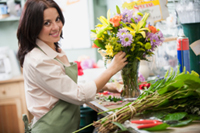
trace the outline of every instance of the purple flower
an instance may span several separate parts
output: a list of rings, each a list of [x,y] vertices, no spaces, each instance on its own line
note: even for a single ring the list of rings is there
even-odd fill
[[[133,18],[133,12],[135,11],[131,10],[128,10],[126,7],[122,12],[122,21],[125,22],[129,22],[130,24],[131,21],[132,16]]]
[[[145,80],[145,79],[141,73],[139,71],[138,75],[138,79],[140,82],[144,82]]]
[[[134,21],[137,23],[143,18],[139,15],[137,15],[133,17]]]
[[[127,33],[127,29],[123,28],[121,30],[120,28],[117,34],[118,35],[116,36],[120,38],[122,35]]]
[[[152,51],[154,51],[154,49],[162,43],[164,38],[163,39],[162,33],[157,34],[156,32],[156,34],[150,33],[148,32],[147,34],[146,41],[150,41],[152,47],[151,48]],[[160,40],[160,36],[161,38],[163,40]]]
[[[131,34],[125,33],[127,34],[124,34],[119,37],[122,45],[125,47],[130,46],[133,40],[132,36],[133,37]]]
[[[80,65],[81,65],[82,69],[86,69],[93,68],[94,61],[91,59],[86,59],[82,61]]]
[[[150,39],[151,43],[152,44],[159,45],[160,40],[159,39],[157,35],[155,34],[153,34]]]
[[[164,37],[162,32],[160,31],[158,32],[157,33],[157,34],[161,42],[165,41],[164,40]]]

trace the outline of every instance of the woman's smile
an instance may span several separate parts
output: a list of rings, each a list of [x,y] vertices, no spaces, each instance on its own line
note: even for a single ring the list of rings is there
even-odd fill
[[[50,36],[55,37],[59,37],[60,36],[59,31],[58,32],[50,33]]]

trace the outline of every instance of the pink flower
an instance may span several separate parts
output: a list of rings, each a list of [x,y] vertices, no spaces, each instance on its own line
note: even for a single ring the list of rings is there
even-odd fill
[[[139,82],[144,82],[145,80],[145,79],[141,73],[140,74],[139,72],[138,77]]]
[[[84,70],[85,69],[93,68],[94,61],[91,59],[86,59],[81,62],[81,66]]]
[[[74,61],[76,64],[77,62],[78,74],[80,76],[84,74],[83,71],[83,70],[80,64],[82,63],[78,61]]]

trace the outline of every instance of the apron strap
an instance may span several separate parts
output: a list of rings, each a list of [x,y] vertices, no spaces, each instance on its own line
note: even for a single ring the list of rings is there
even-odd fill
[[[56,58],[53,58],[59,62],[65,67],[65,64],[61,62],[61,61]]]
[[[29,124],[27,115],[25,114],[22,115],[22,120],[24,121],[25,133],[31,133],[31,128],[29,128]]]
[[[54,59],[61,63],[65,68],[65,64],[63,63],[55,57]],[[40,49],[43,53],[45,53],[37,44],[36,47]]]

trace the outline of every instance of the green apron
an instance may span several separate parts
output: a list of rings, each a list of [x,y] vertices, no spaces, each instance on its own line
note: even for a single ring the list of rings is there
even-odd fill
[[[26,115],[23,115],[23,119],[25,126],[25,133],[57,133],[71,133],[79,128],[80,116],[80,107],[77,105],[72,104],[64,101],[63,100],[59,100],[53,108],[36,122],[30,129],[30,124],[28,127],[28,120]],[[75,63],[71,63],[70,62],[71,66],[65,66],[62,62],[55,58],[58,61],[64,66],[66,75],[68,75],[73,81],[77,83],[77,75],[78,77],[77,70],[77,64]]]

